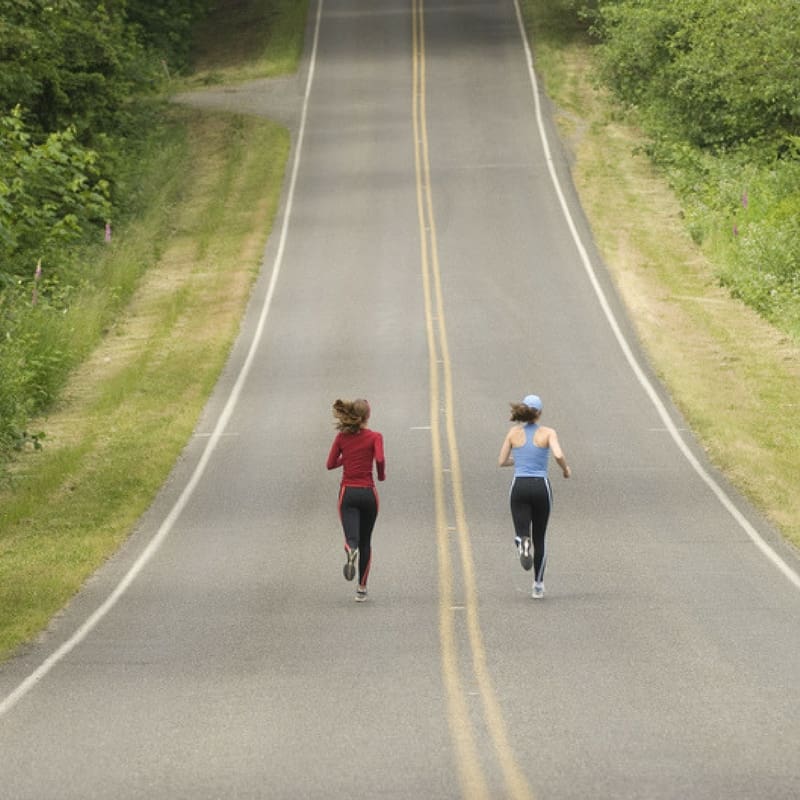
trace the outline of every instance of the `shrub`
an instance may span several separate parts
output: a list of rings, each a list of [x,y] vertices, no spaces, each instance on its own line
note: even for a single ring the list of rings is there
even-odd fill
[[[793,4],[777,0],[675,0],[661,5],[644,0],[600,0],[592,29],[600,39],[604,79],[625,102],[640,107],[654,127],[665,129],[699,147],[731,147],[754,139],[779,145],[787,134],[800,134],[800,96],[797,91],[797,73],[800,66],[800,18]]]
[[[6,279],[32,269],[34,259],[55,257],[59,250],[80,240],[90,226],[100,227],[110,213],[107,181],[100,177],[97,165],[98,153],[77,143],[72,127],[60,133],[51,133],[41,144],[37,144],[23,122],[21,109],[17,107],[10,115],[0,117],[0,272]]]

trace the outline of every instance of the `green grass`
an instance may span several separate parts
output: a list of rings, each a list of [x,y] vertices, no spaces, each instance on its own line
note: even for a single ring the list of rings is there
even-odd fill
[[[12,486],[0,494],[0,654],[5,654],[37,632],[123,539],[152,500],[186,442],[223,365],[238,326],[278,200],[289,143],[287,131],[263,121],[207,116],[182,111],[175,114],[174,127],[188,146],[173,163],[169,180],[179,183],[181,200],[172,206],[174,230],[166,238],[161,227],[150,228],[148,249],[162,254],[149,266],[129,305],[92,355],[75,373],[57,410],[37,423],[48,433],[45,450],[25,455],[15,464]],[[122,231],[108,265],[112,270],[129,260],[128,235],[134,252],[143,246],[149,230],[135,225],[131,232]]]
[[[168,111],[163,136],[142,159],[138,186],[142,214],[115,227],[111,244],[98,254],[93,278],[69,307],[74,321],[69,335],[89,354],[74,371],[56,406],[44,417],[33,421],[30,429],[46,431],[44,450],[24,453],[12,466],[9,481],[0,491],[0,659],[8,657],[19,645],[37,635],[106,558],[113,553],[154,498],[187,441],[222,368],[238,328],[277,208],[290,144],[288,130],[260,119],[176,109]],[[304,5],[278,1],[269,22],[282,51],[269,70],[294,68],[302,39]],[[212,28],[216,46],[236,40],[237,32],[222,19]],[[121,313],[108,317],[118,297],[129,298]],[[96,346],[98,325],[106,331]],[[241,69],[258,73],[258,66]]]

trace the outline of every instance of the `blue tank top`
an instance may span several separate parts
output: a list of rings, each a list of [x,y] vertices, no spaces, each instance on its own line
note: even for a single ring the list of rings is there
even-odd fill
[[[525,443],[521,446],[513,449],[515,472],[515,477],[548,477],[548,464],[550,451],[549,447],[538,447],[532,441],[539,424],[528,424],[524,427],[525,437]]]

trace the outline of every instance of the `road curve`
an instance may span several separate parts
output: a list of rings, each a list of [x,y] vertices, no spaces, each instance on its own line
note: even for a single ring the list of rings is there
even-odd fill
[[[545,104],[541,107],[513,1],[497,0],[323,0],[311,4],[307,55],[282,212],[266,251],[262,274],[225,373],[169,482],[119,554],[100,570],[42,638],[0,669],[0,796],[16,800],[228,798],[517,798],[521,800],[730,798],[797,799],[800,782],[800,590],[797,558],[709,464],[647,365],[594,248]],[[533,390],[544,398],[544,422],[557,428],[575,474],[569,482],[554,475],[545,600],[535,601],[514,553],[507,499],[510,474],[495,467],[511,401]],[[387,464],[367,603],[357,605],[341,573],[341,540],[335,506],[338,476],[323,469],[333,431],[329,405],[337,397],[367,396],[386,442]]]

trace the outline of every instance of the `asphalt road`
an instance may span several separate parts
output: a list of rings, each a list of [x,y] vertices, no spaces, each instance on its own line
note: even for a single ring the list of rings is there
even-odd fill
[[[649,369],[593,248],[544,104],[541,120],[514,5],[507,0],[326,0],[319,14],[314,3],[295,119],[295,149],[283,207],[241,335],[222,380],[169,483],[121,552],[101,570],[43,638],[0,670],[0,797],[12,800],[296,798],[534,798],[538,799],[800,798],[800,583],[797,558],[710,467]],[[544,422],[557,428],[574,473],[568,482],[555,471],[545,600],[530,599],[530,578],[515,558],[507,499],[511,473],[495,466],[511,402],[532,391],[544,397]],[[323,467],[334,432],[329,406],[338,397],[369,397],[374,427],[384,433],[388,463],[375,538],[369,602],[357,605],[341,574],[342,546],[335,505],[339,477]]]

